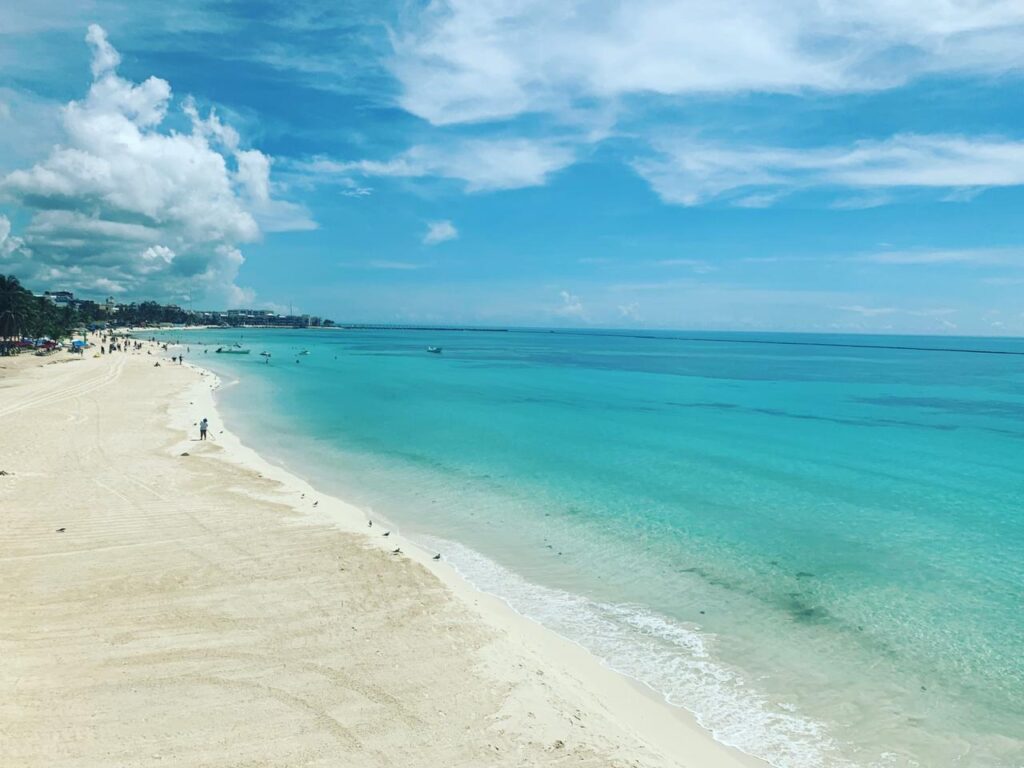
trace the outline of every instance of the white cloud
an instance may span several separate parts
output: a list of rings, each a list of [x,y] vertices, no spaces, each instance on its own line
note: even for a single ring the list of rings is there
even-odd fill
[[[896,308],[888,307],[871,307],[859,305],[839,306],[838,309],[848,312],[854,313],[866,317],[876,317],[888,315],[901,311]]]
[[[303,165],[300,170],[329,178],[336,175],[346,179],[352,175],[414,178],[431,176],[463,181],[468,192],[481,192],[544,185],[552,174],[571,164],[575,160],[574,151],[560,143],[544,140],[514,139],[467,139],[447,145],[416,145],[388,161],[365,160],[352,162],[339,162],[321,157]]]
[[[93,48],[93,56],[91,62],[91,70],[95,80],[103,76],[114,72],[117,68],[121,61],[119,53],[109,44],[105,30],[97,24],[90,24],[87,31],[86,40]]]
[[[459,238],[459,233],[450,220],[442,220],[428,223],[427,230],[423,237],[423,243],[429,245],[434,245]]]
[[[302,207],[275,198],[270,176],[271,159],[256,149],[241,149],[239,135],[212,112],[203,119],[191,99],[186,100],[183,111],[193,125],[190,133],[161,130],[170,106],[171,91],[169,83],[153,76],[136,85],[115,72],[120,58],[101,27],[91,25],[86,38],[92,49],[93,82],[85,99],[68,103],[63,110],[64,142],[52,148],[47,158],[29,168],[12,171],[0,181],[0,193],[33,213],[19,250],[6,256],[23,278],[62,275],[82,290],[118,291],[159,296],[194,294],[231,302],[252,296],[233,284],[244,258],[237,246],[258,239],[263,231],[315,227]]]
[[[827,187],[885,190],[904,188],[928,188],[951,189],[1024,185],[1024,142],[998,138],[972,139],[960,136],[906,134],[883,141],[861,141],[850,146],[803,149],[761,147],[739,148],[676,140],[656,141],[657,156],[635,160],[634,168],[666,202],[692,206],[719,197],[732,197],[755,189],[774,194],[800,188]]]
[[[17,238],[11,236],[11,224],[9,220],[6,216],[0,215],[0,260],[8,256],[21,246],[21,241]]]
[[[559,295],[562,303],[554,309],[554,314],[558,316],[580,320],[586,320],[586,311],[579,296],[573,294],[566,290],[560,290]]]
[[[642,322],[643,318],[639,309],[639,304],[636,302],[632,302],[624,305],[618,305],[617,308],[620,318],[626,321],[633,323]]]
[[[890,250],[858,256],[856,260],[874,263],[896,265],[924,265],[949,264],[1024,266],[1024,248],[969,248],[967,249],[936,249]]]
[[[867,0],[853,4],[828,0],[748,0],[714,4],[699,0],[434,0],[422,14],[409,14],[395,38],[393,70],[403,86],[400,103],[405,109],[436,124],[491,120],[529,112],[564,112],[583,100],[611,102],[626,94],[649,93],[669,95],[760,91],[777,93],[858,91],[891,87],[930,73],[999,73],[1024,68],[1024,5],[986,0]]]

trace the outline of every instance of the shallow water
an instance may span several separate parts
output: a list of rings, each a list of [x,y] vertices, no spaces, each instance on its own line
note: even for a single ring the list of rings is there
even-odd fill
[[[720,739],[780,766],[1024,766],[1024,342],[1017,340],[724,334],[717,336],[518,332],[232,330],[170,333],[193,347],[186,357],[238,382],[222,390],[221,403],[233,429],[254,447],[320,486],[386,517],[412,537],[437,545],[466,577],[687,708]],[[248,356],[215,355],[211,347],[240,340],[254,351]],[[426,354],[427,344],[443,345],[443,355]]]

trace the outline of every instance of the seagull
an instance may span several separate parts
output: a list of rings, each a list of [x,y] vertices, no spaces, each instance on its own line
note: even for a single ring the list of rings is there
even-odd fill
[[[390,531],[388,531],[383,534],[384,537],[388,537],[390,535]]]
[[[315,501],[313,505],[314,507],[318,506],[319,500]]]
[[[368,520],[368,527],[372,527],[373,524],[371,519],[369,522]]]
[[[397,548],[392,551],[393,556],[394,555],[401,554],[401,549],[399,548]]]
[[[440,553],[439,553],[432,557],[433,560],[438,561],[442,558],[441,557]]]
[[[62,527],[55,530],[58,532],[62,533],[66,531],[66,527]]]

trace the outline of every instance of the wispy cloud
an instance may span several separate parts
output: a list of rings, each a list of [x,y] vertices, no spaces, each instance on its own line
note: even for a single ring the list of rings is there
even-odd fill
[[[426,231],[422,239],[423,243],[427,245],[435,245],[458,238],[459,233],[455,226],[448,220],[428,222]]]
[[[300,170],[325,177],[391,177],[410,178],[437,177],[463,181],[468,192],[484,192],[544,185],[554,173],[571,164],[576,157],[573,150],[556,141],[523,139],[467,139],[446,144],[416,145],[389,160],[338,161],[323,157],[301,164]]]
[[[905,134],[883,141],[861,141],[848,146],[804,149],[771,147],[742,147],[669,139],[655,141],[656,156],[637,159],[633,166],[666,202],[693,206],[717,198],[733,199],[740,205],[749,203],[751,190],[761,190],[756,197],[768,205],[776,195],[799,189],[829,187],[852,189],[893,190],[900,188],[972,189],[1024,185],[1024,141],[992,137],[981,139],[958,136]],[[848,197],[846,207],[864,207],[850,204]]]
[[[426,268],[429,265],[424,263],[379,259],[372,259],[363,261],[344,261],[339,263],[338,266],[345,269],[370,270],[399,271],[414,271]]]
[[[851,305],[849,306],[841,306],[837,308],[843,311],[854,313],[866,317],[878,317],[893,314],[899,312],[898,308],[888,307],[873,307],[858,305]]]
[[[756,0],[739,3],[705,3],[682,0],[611,0],[597,4],[583,0],[441,0],[429,4],[425,12],[407,16],[395,37],[393,70],[402,84],[401,106],[434,124],[486,121],[532,112],[564,113],[583,100],[613,102],[628,94],[787,93],[864,91],[901,85],[918,76],[939,73],[999,73],[1024,68],[1020,37],[1024,22],[1024,5],[973,0],[874,0],[856,3]]]
[[[424,268],[426,265],[417,263],[385,260],[370,260],[366,265],[372,269],[387,270],[412,271]]]
[[[1024,267],[1024,248],[975,248],[973,249],[929,249],[880,251],[855,257],[859,261],[881,264],[902,265],[926,265],[949,264],[984,265],[1014,265]]]

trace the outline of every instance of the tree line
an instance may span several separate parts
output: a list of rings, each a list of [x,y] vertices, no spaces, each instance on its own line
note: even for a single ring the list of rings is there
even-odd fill
[[[69,306],[59,306],[44,297],[38,297],[22,286],[14,275],[0,275],[0,350],[6,355],[18,340],[24,337],[38,338],[45,337],[56,339],[68,337],[83,322],[75,310]]]

